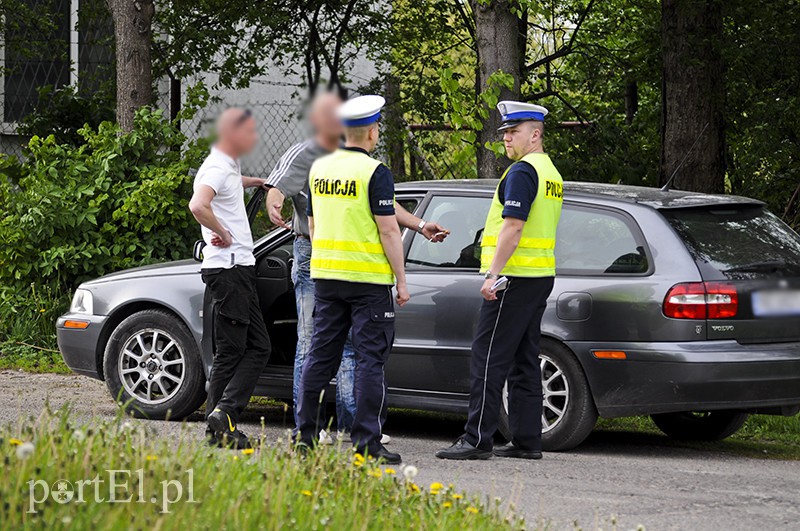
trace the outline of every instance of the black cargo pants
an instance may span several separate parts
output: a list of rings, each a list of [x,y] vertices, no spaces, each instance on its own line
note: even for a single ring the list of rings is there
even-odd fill
[[[206,417],[218,407],[236,421],[250,400],[258,379],[270,356],[271,345],[257,296],[255,268],[251,266],[235,266],[231,268],[202,269],[202,278],[206,286],[204,298],[204,312],[210,312],[213,317],[213,337],[214,353],[208,391]]]
[[[533,278],[513,277],[509,281],[505,290],[498,292],[497,301],[483,301],[472,349],[470,372],[470,394],[468,419],[465,428],[466,442],[485,450],[492,450],[493,436],[497,429],[504,382],[509,381],[509,418],[513,441],[519,448],[541,451],[541,419],[543,404],[539,342],[541,334],[541,323],[547,300],[554,285],[554,277]]]
[[[354,384],[356,411],[351,431],[352,444],[359,450],[374,454],[379,448],[383,424],[387,415],[386,386],[383,369],[393,345],[395,317],[391,286],[330,280],[315,280],[314,330],[310,350],[304,364],[300,381],[298,415],[300,441],[310,445],[315,442],[320,430],[325,428],[325,398],[323,394],[340,366],[344,345],[351,326],[356,365]]]

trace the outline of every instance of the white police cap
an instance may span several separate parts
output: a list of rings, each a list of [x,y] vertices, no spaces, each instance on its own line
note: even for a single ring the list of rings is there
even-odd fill
[[[377,121],[381,116],[380,112],[385,104],[385,99],[377,95],[366,95],[350,99],[340,106],[338,112],[339,117],[343,122],[346,127],[356,127],[368,125]]]
[[[543,121],[549,111],[543,106],[528,103],[515,101],[502,101],[497,104],[497,109],[501,114],[503,122],[497,131],[500,131],[511,128],[521,122],[528,121]]]

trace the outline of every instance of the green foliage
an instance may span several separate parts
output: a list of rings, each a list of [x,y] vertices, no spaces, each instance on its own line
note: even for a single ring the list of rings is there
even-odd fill
[[[57,349],[54,324],[59,315],[63,314],[68,307],[69,299],[51,287],[32,284],[26,288],[6,286],[0,287],[0,369],[19,368],[33,372],[68,372]]]
[[[109,122],[102,123],[96,130],[85,126],[78,131],[85,143],[77,147],[59,143],[54,135],[43,138],[35,135],[28,144],[29,157],[21,164],[22,177],[16,187],[4,181],[0,185],[0,283],[7,286],[28,286],[32,283],[67,292],[80,281],[113,271],[159,260],[170,260],[188,256],[196,227],[187,208],[191,190],[190,168],[198,166],[205,152],[204,142],[186,142],[186,138],[157,111],[142,109],[137,113],[135,130],[122,136],[117,126]]]
[[[602,437],[601,432],[630,432],[647,436],[658,436],[658,438],[648,438],[647,445],[654,446],[683,447],[711,451],[732,453],[757,458],[764,458],[800,460],[800,416],[751,415],[743,427],[729,438],[722,441],[705,442],[681,441],[668,438],[656,426],[649,416],[643,416],[607,419],[600,419],[595,432],[595,437]]]
[[[115,420],[78,425],[66,408],[54,413],[46,409],[38,419],[0,428],[0,457],[5,461],[6,481],[0,482],[0,518],[7,528],[76,528],[125,529],[129,528],[192,529],[199,527],[211,529],[465,529],[484,530],[524,528],[524,521],[499,504],[486,505],[477,497],[464,494],[439,482],[421,486],[404,476],[400,468],[381,467],[344,449],[321,447],[305,458],[295,453],[287,439],[271,447],[262,443],[256,450],[234,451],[208,448],[196,435],[185,428],[179,440],[153,437],[142,422],[125,420],[121,412]],[[31,510],[30,482],[37,482],[34,500],[45,500],[44,484],[55,490],[59,480],[68,482],[73,489],[82,489],[84,504],[58,503],[51,497]],[[110,491],[109,471],[114,470],[117,489]],[[130,503],[107,503],[110,496],[122,501],[132,497]]]
[[[18,128],[18,133],[24,136],[33,136],[46,137],[52,134],[58,144],[77,146],[85,140],[79,130],[86,125],[96,130],[103,121],[114,121],[114,95],[108,90],[99,90],[87,96],[79,94],[75,87],[69,86],[55,89],[50,85],[38,88],[38,101],[34,112],[26,116]]]
[[[198,167],[207,151],[207,140],[190,141],[158,111],[145,108],[137,111],[134,131],[123,135],[115,124],[103,122],[96,128],[85,126],[78,130],[81,140],[78,145],[61,144],[55,135],[33,136],[27,147],[27,156],[23,162],[0,155],[0,309],[0,347],[5,357],[0,366],[8,365],[13,356],[32,357],[31,348],[55,349],[55,318],[66,309],[71,291],[82,281],[123,269],[155,262],[189,257],[197,232],[197,226],[188,209],[192,181],[188,170]],[[187,103],[178,119],[187,119],[209,98],[203,88],[193,88],[188,91]],[[35,368],[23,360],[19,363],[29,368]]]
[[[494,72],[487,80],[486,89],[478,95],[477,101],[474,95],[474,79],[466,78],[456,73],[450,68],[442,68],[439,73],[439,80],[442,93],[440,99],[446,112],[445,118],[455,131],[446,137],[449,144],[447,152],[448,162],[458,167],[470,167],[469,162],[475,160],[477,145],[477,132],[483,128],[483,122],[498,103],[502,88],[514,88],[514,76],[501,71]],[[486,143],[485,148],[491,150],[498,156],[505,155],[505,150],[501,142]],[[472,166],[475,171],[470,174],[459,174],[460,178],[477,178],[477,169]]]
[[[755,4],[741,0],[724,3],[727,44],[723,50],[728,70],[726,76],[728,92],[726,103],[727,107],[728,177],[732,193],[757,197],[767,202],[773,210],[796,229],[800,231],[800,95],[797,89],[800,84],[800,3],[769,0]]]

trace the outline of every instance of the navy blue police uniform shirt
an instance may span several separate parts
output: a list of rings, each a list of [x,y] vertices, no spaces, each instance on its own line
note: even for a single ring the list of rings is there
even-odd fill
[[[368,191],[372,215],[383,216],[395,215],[394,200],[395,190],[393,176],[390,169],[381,163],[376,169],[371,178]],[[345,147],[341,149],[369,154],[368,151],[355,147]],[[313,216],[312,202],[308,201],[307,212],[308,216]]]
[[[501,182],[498,188],[498,198],[503,206],[502,218],[510,217],[524,221],[527,220],[538,190],[538,175],[534,167],[525,161],[517,161],[509,170],[506,176]]]

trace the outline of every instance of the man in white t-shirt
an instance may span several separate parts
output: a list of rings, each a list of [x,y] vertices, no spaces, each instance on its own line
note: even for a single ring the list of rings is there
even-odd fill
[[[204,312],[213,314],[214,354],[208,389],[206,417],[209,443],[241,449],[250,447],[249,439],[237,428],[237,420],[249,401],[258,379],[269,358],[271,346],[257,296],[253,242],[244,201],[244,188],[265,185],[262,179],[241,176],[238,158],[252,150],[257,142],[256,123],[249,111],[232,107],[221,114],[217,123],[218,140],[198,171],[194,183],[194,193],[189,205],[191,211],[201,226],[203,238],[207,245],[203,249],[202,277],[205,284]]]

